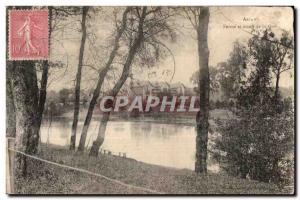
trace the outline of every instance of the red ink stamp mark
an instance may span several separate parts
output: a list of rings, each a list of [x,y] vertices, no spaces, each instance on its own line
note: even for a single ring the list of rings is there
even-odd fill
[[[9,60],[44,60],[48,59],[49,53],[49,45],[48,14],[48,10],[11,10],[9,13]]]

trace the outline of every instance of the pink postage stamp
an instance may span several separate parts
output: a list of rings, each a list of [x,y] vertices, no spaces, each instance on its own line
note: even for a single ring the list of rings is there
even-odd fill
[[[8,48],[9,52],[9,60],[43,60],[48,59],[49,51],[49,41],[48,34],[49,36],[48,23],[48,10],[45,9],[41,10],[11,10],[9,13],[9,44]]]

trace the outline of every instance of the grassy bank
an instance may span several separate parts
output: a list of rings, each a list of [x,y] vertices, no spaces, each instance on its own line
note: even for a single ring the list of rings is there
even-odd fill
[[[148,164],[136,161],[136,160],[109,155],[100,155],[98,158],[90,157],[86,154],[79,154],[60,147],[47,147],[43,146],[38,156],[39,157],[62,164],[80,168],[104,175],[111,178],[116,179],[128,184],[145,187],[153,190],[169,194],[264,194],[275,194],[282,193],[275,185],[231,177],[223,174],[215,174],[209,173],[206,175],[196,175],[193,171],[185,169],[177,169]],[[145,192],[138,189],[129,188],[125,186],[117,184],[99,177],[92,176],[84,173],[55,166],[28,158],[28,168],[31,170],[25,179],[18,180],[18,193],[29,194],[149,194],[149,192]]]

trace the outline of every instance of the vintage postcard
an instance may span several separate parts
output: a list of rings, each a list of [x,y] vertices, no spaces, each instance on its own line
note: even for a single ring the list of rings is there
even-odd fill
[[[40,194],[57,195],[61,194],[132,195],[295,195],[295,190],[295,73],[295,61],[294,8],[281,6],[245,6],[241,7],[193,6],[125,6],[121,7],[79,6],[6,6],[6,12],[6,164],[6,194],[31,195]]]

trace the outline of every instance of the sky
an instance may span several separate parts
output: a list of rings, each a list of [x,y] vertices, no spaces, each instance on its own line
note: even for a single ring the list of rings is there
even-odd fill
[[[248,33],[253,29],[250,27],[260,28],[271,27],[275,34],[280,34],[282,30],[286,30],[293,36],[293,10],[289,7],[210,7],[210,17],[208,35],[208,44],[210,52],[209,61],[209,66],[216,67],[217,63],[226,61],[233,47],[233,43],[237,40],[245,44],[252,35]],[[175,18],[178,27],[177,40],[173,43],[167,42],[165,43],[172,52],[175,60],[175,74],[174,71],[174,61],[170,55],[153,69],[142,68],[144,69],[141,71],[132,72],[135,79],[154,81],[165,81],[171,83],[181,82],[187,86],[192,87],[190,80],[191,75],[198,69],[197,43],[195,31],[191,27],[188,21],[180,17]],[[50,82],[49,89],[58,90],[62,88],[69,88],[74,87],[74,80],[77,67],[80,42],[80,32],[77,31],[79,18],[70,19],[67,23],[71,24],[71,28],[54,33],[53,40],[53,44],[51,48],[51,57],[54,60],[60,60],[68,65],[67,69],[52,70],[52,78],[50,75]],[[113,8],[105,7],[100,13],[89,20],[88,32],[95,35],[94,39],[89,39],[86,45],[85,62],[91,63],[97,68],[101,67],[107,58],[108,52],[103,47],[108,44],[108,38],[111,38],[112,22],[112,14]],[[96,75],[94,71],[87,67],[84,67],[82,88],[90,88],[94,86]],[[293,69],[283,74],[280,83],[280,87],[293,87],[294,83]],[[171,78],[174,72],[174,76],[171,80]]]

